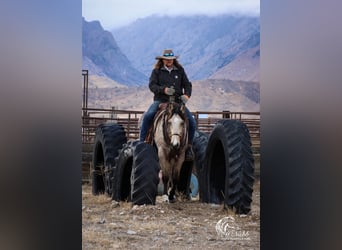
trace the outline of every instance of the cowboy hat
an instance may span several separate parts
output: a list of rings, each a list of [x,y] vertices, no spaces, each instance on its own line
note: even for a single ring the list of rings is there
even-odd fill
[[[162,56],[157,56],[156,59],[176,59],[180,56],[175,56],[172,50],[173,49],[165,49],[162,54]]]

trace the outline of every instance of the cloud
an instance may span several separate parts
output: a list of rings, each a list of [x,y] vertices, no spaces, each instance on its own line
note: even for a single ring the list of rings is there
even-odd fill
[[[171,1],[151,0],[146,1],[136,0],[82,0],[82,14],[86,19],[88,21],[95,20],[99,20],[105,29],[111,29],[128,24],[139,18],[147,17],[154,14],[175,16],[176,15],[189,15],[202,14],[207,15],[230,14],[248,15],[257,16],[260,14],[260,0],[175,0]]]

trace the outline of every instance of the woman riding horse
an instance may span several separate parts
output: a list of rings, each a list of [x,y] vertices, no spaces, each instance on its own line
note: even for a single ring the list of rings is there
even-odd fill
[[[141,127],[140,136],[140,141],[145,141],[148,130],[152,124],[154,117],[158,110],[160,103],[169,101],[169,96],[175,96],[175,102],[185,104],[191,96],[192,90],[192,84],[188,79],[183,67],[181,65],[177,60],[178,56],[175,56],[171,49],[166,49],[161,56],[156,57],[157,62],[155,65],[150,77],[149,86],[150,90],[154,93],[154,101],[144,115]],[[194,159],[192,148],[192,144],[196,127],[196,122],[190,111],[186,107],[185,111],[189,122],[189,129],[188,144],[185,156],[185,161],[190,161]]]

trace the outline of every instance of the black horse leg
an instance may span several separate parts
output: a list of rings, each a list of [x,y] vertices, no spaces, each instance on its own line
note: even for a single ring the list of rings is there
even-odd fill
[[[167,191],[168,187],[167,189],[168,178],[167,177],[163,175],[162,177],[164,189],[163,190],[163,195],[168,195]]]
[[[175,183],[174,179],[170,179],[169,182],[169,190],[168,190],[169,192],[168,193],[169,203],[174,203],[176,200],[175,196],[176,186],[174,185]]]
[[[175,187],[173,186],[170,191],[168,198],[169,198],[169,203],[174,203],[176,201],[175,194]]]
[[[175,198],[175,186],[173,184],[171,179],[168,176],[164,176],[163,174],[162,180],[163,178],[164,189],[163,194],[168,196],[168,199],[169,203],[174,203],[176,199]]]

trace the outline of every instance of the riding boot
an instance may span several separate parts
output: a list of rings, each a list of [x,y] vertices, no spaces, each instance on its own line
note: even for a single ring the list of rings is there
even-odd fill
[[[188,144],[185,154],[185,161],[193,161],[194,159],[194,154],[192,149],[192,145],[190,144]]]

